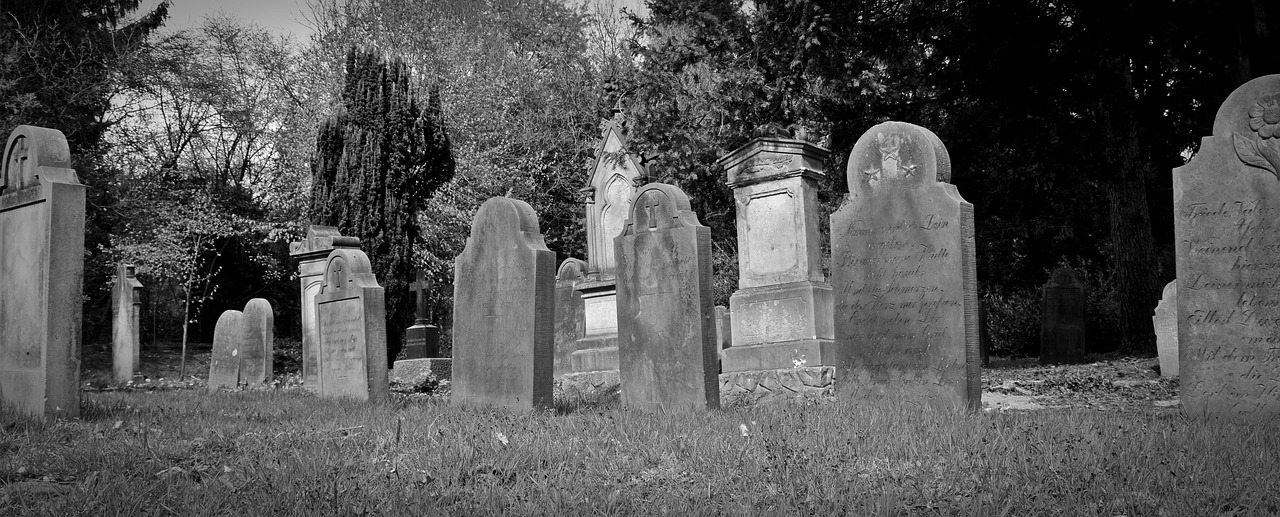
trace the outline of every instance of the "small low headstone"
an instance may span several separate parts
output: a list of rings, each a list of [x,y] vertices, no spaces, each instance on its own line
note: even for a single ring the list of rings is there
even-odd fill
[[[117,267],[117,278],[112,290],[112,307],[113,337],[112,342],[114,379],[118,382],[127,382],[134,379],[140,372],[140,313],[142,284],[136,278],[134,265],[120,263]]]
[[[699,223],[684,192],[672,185],[651,182],[638,190],[623,233],[617,237],[615,250],[618,276],[619,357],[622,403],[624,407],[652,411],[683,411],[719,407],[718,359],[711,285],[710,229]]]
[[[1071,268],[1059,268],[1053,274],[1049,282],[1042,287],[1042,321],[1040,339],[1040,364],[1071,364],[1083,362],[1086,344],[1085,298],[1085,287]]]
[[[950,180],[949,157],[940,140],[926,128],[899,122],[885,122],[870,129],[856,142],[848,162],[849,195],[831,218],[833,287],[836,295],[837,393],[841,400],[977,409],[981,403],[978,313],[972,204],[964,201]]]
[[[557,273],[555,292],[556,303],[555,312],[556,317],[555,330],[555,349],[553,369],[553,375],[557,377],[573,371],[570,356],[577,348],[577,344],[585,335],[584,301],[582,295],[575,287],[584,280],[588,265],[585,261],[569,257],[562,262]]]
[[[273,377],[274,317],[270,302],[261,298],[254,298],[249,301],[243,311],[224,311],[216,324],[208,385],[210,389],[269,383]]]
[[[1161,377],[1178,377],[1179,373],[1177,314],[1177,281],[1176,279],[1165,286],[1162,293],[1162,298],[1154,312],[1153,324],[1155,330]]]
[[[410,285],[411,291],[416,294],[416,308],[414,325],[406,329],[404,355],[406,360],[433,358],[438,356],[439,329],[428,321],[426,295],[430,285],[424,273],[418,272],[417,280]]]
[[[386,319],[384,289],[376,282],[368,257],[363,251],[355,249],[335,249],[330,252],[325,270],[323,286],[315,298],[320,350],[319,395],[326,398],[347,398],[372,402],[385,402],[389,392],[386,353]]]
[[[65,136],[56,130],[24,125],[14,128],[8,139],[0,163],[0,338],[0,402],[30,416],[73,418],[80,414],[80,345],[85,223],[85,190],[71,166],[71,156]]]
[[[1280,280],[1280,262],[1275,229],[1280,227],[1280,75],[1269,75],[1250,80],[1230,94],[1217,111],[1211,136],[1203,138],[1195,156],[1185,165],[1173,170],[1179,361],[1181,408],[1190,415],[1230,415],[1254,420],[1280,417]]]
[[[526,202],[507,197],[494,197],[484,202],[475,216],[465,248],[455,261],[452,382],[451,399],[454,404],[528,411],[552,406],[552,381],[555,314],[555,253],[547,249],[538,225],[537,215]]]

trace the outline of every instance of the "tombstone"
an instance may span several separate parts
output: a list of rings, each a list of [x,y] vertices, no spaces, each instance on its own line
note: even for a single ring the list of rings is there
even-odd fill
[[[85,191],[70,163],[70,152],[64,135],[58,130],[23,125],[15,128],[9,137],[0,164],[0,294],[0,393],[0,403],[32,416],[72,418],[80,414],[80,340],[84,251]]]
[[[1083,363],[1086,346],[1085,297],[1085,287],[1071,268],[1059,268],[1053,274],[1050,280],[1042,287],[1042,321],[1040,339],[1040,365]]]
[[[465,248],[455,261],[452,386],[451,400],[455,404],[529,411],[552,406],[552,380],[555,314],[555,253],[546,248],[535,212],[526,202],[506,197],[494,197],[484,202],[475,216]]]
[[[416,304],[415,321],[413,325],[406,329],[404,355],[406,360],[433,358],[439,356],[439,329],[428,321],[426,294],[430,286],[424,273],[418,272],[416,281],[410,284],[411,291],[416,294]]]
[[[772,123],[756,130],[754,139],[717,162],[726,170],[729,186],[734,189],[738,235],[739,289],[730,297],[730,311],[734,314],[732,332],[733,347],[725,352],[725,372],[766,370],[810,366],[834,365],[835,361],[832,291],[822,271],[817,183],[823,176],[823,164],[830,151],[806,141],[805,136]]]
[[[1166,284],[1162,292],[1162,299],[1154,310],[1153,325],[1155,331],[1161,377],[1178,377],[1179,371],[1177,313],[1177,279]]]
[[[972,205],[964,201],[950,180],[949,155],[940,140],[927,129],[907,123],[885,121],[864,133],[853,148],[848,165],[849,194],[832,217],[832,275],[836,292],[837,392],[842,400],[924,404],[945,408],[978,408],[981,402],[978,314]]]
[[[241,385],[255,385],[269,383],[273,377],[274,316],[270,302],[261,298],[254,298],[247,303],[243,311],[228,310],[221,315],[215,327],[208,386],[212,390],[222,387],[235,387]]]
[[[377,403],[387,401],[389,392],[386,353],[386,319],[384,289],[376,282],[367,254],[357,249],[335,249],[330,252],[325,268],[323,284],[315,299],[319,341],[319,396],[326,398],[346,398]]]
[[[718,356],[723,362],[724,351],[732,346],[732,321],[731,314],[725,306],[715,306],[716,338]]]
[[[320,292],[323,282],[323,276],[330,252],[334,249],[359,249],[359,239],[355,237],[341,236],[335,227],[311,225],[304,240],[290,244],[290,255],[298,264],[298,275],[300,282],[300,299],[302,334],[303,383],[306,388],[314,390],[319,387],[319,359],[320,355],[318,329],[315,311],[315,296]]]
[[[615,239],[625,226],[637,184],[646,177],[646,171],[636,155],[628,151],[624,130],[624,118],[620,110],[615,110],[613,118],[602,123],[602,140],[597,152],[588,184],[584,189],[586,208],[587,265],[583,278],[576,286],[583,300],[584,336],[578,341],[577,350],[570,353],[570,370],[574,373],[613,371],[618,369],[618,333],[616,288]]]
[[[568,258],[562,262],[556,275],[555,300],[555,329],[553,375],[559,377],[572,371],[570,355],[577,349],[577,344],[585,335],[584,303],[581,294],[576,288],[577,284],[583,281],[588,266],[586,262],[575,258]]]
[[[1180,392],[1181,406],[1188,414],[1266,419],[1280,416],[1280,301],[1280,257],[1275,230],[1280,224],[1280,74],[1253,78],[1230,94],[1217,112],[1211,136],[1203,138],[1198,152],[1189,163],[1173,170]]]
[[[624,407],[652,411],[667,412],[720,407],[714,312],[712,303],[710,229],[700,224],[690,207],[688,197],[675,186],[651,182],[637,192],[625,230],[616,240],[616,262],[618,268],[619,359],[622,403]]]
[[[112,308],[113,336],[112,343],[114,380],[122,383],[132,381],[140,372],[140,317],[142,284],[136,279],[135,266],[121,263],[117,267],[117,278],[112,290]]]

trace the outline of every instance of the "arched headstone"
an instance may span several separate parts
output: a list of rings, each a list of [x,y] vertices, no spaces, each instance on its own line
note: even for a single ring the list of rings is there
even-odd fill
[[[476,213],[464,251],[455,259],[452,384],[451,401],[456,404],[499,407],[520,411],[551,406],[555,307],[555,253],[546,248],[535,213],[526,202],[506,197],[495,197],[486,201]]]
[[[319,340],[319,395],[328,398],[350,398],[363,401],[382,402],[387,400],[389,391],[387,362],[385,301],[383,288],[376,281],[367,255],[359,249],[335,249],[330,252],[325,269],[323,286],[315,298]]]
[[[1086,301],[1084,285],[1071,268],[1058,268],[1042,289],[1042,324],[1040,338],[1040,364],[1070,364],[1082,362],[1085,354],[1086,338],[1085,306]]]
[[[719,407],[718,358],[711,286],[710,229],[700,224],[690,207],[688,197],[675,186],[651,182],[637,191],[625,230],[615,241],[618,279],[619,359],[622,403],[624,407],[668,411]]]
[[[981,402],[978,314],[972,205],[964,201],[950,181],[950,159],[940,140],[926,128],[899,122],[885,122],[866,131],[854,146],[848,165],[849,193],[840,208],[831,216],[833,285],[836,300],[837,390],[840,399],[926,404],[949,408],[978,408]]]
[[[555,345],[553,375],[559,376],[572,371],[570,356],[577,348],[578,341],[583,338],[585,333],[584,306],[582,295],[576,288],[579,283],[584,281],[588,265],[585,261],[574,258],[568,258],[561,263],[556,278],[555,296],[556,302]]]

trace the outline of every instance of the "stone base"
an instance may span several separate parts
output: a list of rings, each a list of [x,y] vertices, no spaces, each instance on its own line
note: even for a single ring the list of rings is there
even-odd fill
[[[452,358],[426,358],[424,359],[409,359],[395,361],[392,369],[389,373],[389,382],[400,384],[415,384],[422,381],[424,377],[429,374],[438,381],[451,379]]]
[[[810,340],[834,340],[833,297],[832,287],[824,283],[803,281],[784,284],[740,289],[730,297],[731,326],[732,330],[731,347]],[[761,368],[763,369],[792,368],[790,364]]]
[[[811,401],[829,402],[835,400],[834,384],[835,368],[831,366],[811,367],[727,373],[719,375],[721,406],[726,407],[737,405],[778,402]]]
[[[570,354],[570,367],[572,372],[577,373],[604,371],[617,371],[619,367],[617,335],[583,338],[577,342],[579,349]]]
[[[608,389],[616,389],[620,384],[620,378],[619,371],[615,369],[611,371],[597,371],[581,373],[572,373],[566,374],[559,379],[562,389],[566,392],[597,392]]]
[[[835,366],[836,362],[836,348],[832,340],[806,339],[786,342],[741,346],[735,345],[724,350],[720,370],[725,373],[770,370],[791,369],[802,367]]]

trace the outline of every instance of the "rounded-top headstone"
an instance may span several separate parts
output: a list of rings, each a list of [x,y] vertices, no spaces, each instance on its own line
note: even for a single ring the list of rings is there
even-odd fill
[[[558,270],[556,279],[558,285],[571,285],[584,280],[588,266],[587,262],[576,258],[568,258],[563,261]]]
[[[348,249],[334,249],[330,253],[326,266],[321,294],[324,294],[366,286],[378,286],[368,256],[360,250]]]
[[[908,188],[940,182],[949,183],[951,174],[949,154],[939,138],[930,130],[913,124],[890,121],[875,126],[862,135],[855,145],[848,165],[847,176],[850,193],[856,195],[884,189],[897,189]]]
[[[634,235],[640,232],[681,227],[692,227],[701,226],[691,207],[689,197],[682,191],[673,185],[658,183],[650,183],[639,189],[636,194],[635,201],[632,206],[628,223],[621,236]]]
[[[274,316],[272,306],[265,298],[252,298],[241,312],[244,337],[245,366],[251,366],[242,370],[241,379],[247,383],[260,383],[269,382],[273,376]]]

